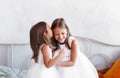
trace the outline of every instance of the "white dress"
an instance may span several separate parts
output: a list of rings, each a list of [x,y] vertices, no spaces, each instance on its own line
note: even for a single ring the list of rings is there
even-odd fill
[[[91,62],[89,60],[79,49],[78,47],[77,57],[76,62],[74,66],[68,67],[57,66],[57,69],[60,75],[60,78],[98,78],[98,76],[97,72],[95,68]],[[66,61],[70,60],[70,55],[71,51],[70,50],[66,48],[67,50],[67,51],[64,57],[59,60],[61,61]],[[60,44],[60,49],[56,51],[54,56],[58,55],[58,53],[59,53],[61,49],[65,48],[65,46],[63,43],[61,46]],[[72,37],[70,37],[69,40],[69,44],[71,48],[71,46],[72,40],[76,38]]]
[[[57,73],[56,68],[57,67],[53,66],[49,68],[46,68],[43,61],[43,56],[41,50],[39,53],[39,62],[37,63],[35,63],[31,66],[30,67],[28,70],[27,74],[27,78],[59,78],[58,71]],[[51,59],[52,57],[52,53],[51,48],[49,52]]]

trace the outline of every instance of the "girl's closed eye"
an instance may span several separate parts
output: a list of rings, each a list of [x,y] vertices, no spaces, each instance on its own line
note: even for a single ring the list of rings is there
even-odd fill
[[[62,35],[65,35],[65,33],[62,33]]]

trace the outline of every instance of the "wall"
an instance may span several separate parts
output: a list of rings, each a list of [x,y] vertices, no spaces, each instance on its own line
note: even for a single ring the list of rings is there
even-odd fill
[[[50,0],[52,1],[46,0],[3,0],[2,2],[1,0],[0,7],[1,10],[0,15],[0,39],[0,43],[28,43],[29,41],[29,30],[31,26],[39,21],[45,21],[51,24],[54,19],[59,17],[63,17],[66,21],[73,35],[79,35],[92,38],[109,43],[114,44],[120,44],[120,37],[118,33],[120,33],[119,28],[120,30],[120,4],[119,6],[120,2],[119,0],[75,0]]]

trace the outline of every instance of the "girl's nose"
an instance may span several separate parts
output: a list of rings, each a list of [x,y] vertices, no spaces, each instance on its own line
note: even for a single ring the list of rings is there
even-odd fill
[[[59,36],[60,40],[62,38],[62,34],[60,34]]]

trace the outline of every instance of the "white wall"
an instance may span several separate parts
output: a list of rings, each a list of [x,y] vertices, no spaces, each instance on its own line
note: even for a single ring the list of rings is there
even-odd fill
[[[120,35],[119,37],[120,30],[119,32],[120,26],[120,1],[118,0],[2,0],[0,3],[0,11],[1,9],[0,16],[0,39],[0,43],[28,43],[29,41],[29,30],[32,25],[42,20],[48,22],[50,25],[55,18],[62,17],[65,19],[73,35],[78,35],[92,38],[109,43],[116,44],[120,44]]]

